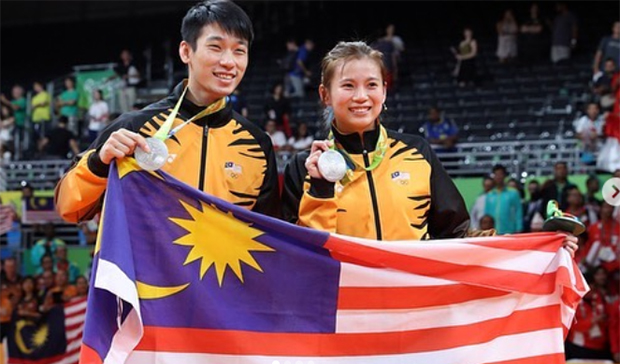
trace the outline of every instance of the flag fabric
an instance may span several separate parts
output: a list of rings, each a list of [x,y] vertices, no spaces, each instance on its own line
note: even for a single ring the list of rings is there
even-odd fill
[[[79,359],[84,323],[86,315],[87,299],[83,297],[77,297],[62,305],[56,306],[44,314],[41,319],[37,321],[30,319],[15,317],[8,335],[8,364],[77,364]]]
[[[24,199],[22,203],[22,223],[32,224],[39,223],[52,222],[63,223],[64,221],[55,208],[54,197],[50,196],[46,196],[42,197],[33,197],[28,199]]]
[[[555,233],[533,233],[480,238],[388,242],[354,238],[304,228],[252,212],[189,187],[162,172],[140,171],[131,158],[111,167],[95,253],[80,363],[191,364],[378,363],[504,363],[509,364],[564,363],[563,343],[581,298],[590,289],[568,251],[560,247],[565,236]]]
[[[0,205],[0,235],[4,234],[11,230],[16,215],[13,206],[8,204],[6,205]]]

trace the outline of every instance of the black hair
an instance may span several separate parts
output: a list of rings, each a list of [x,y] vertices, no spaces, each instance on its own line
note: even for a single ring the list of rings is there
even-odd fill
[[[507,171],[506,167],[500,164],[495,164],[497,165],[493,166],[492,172],[494,173],[499,170],[501,170],[503,171],[505,175],[507,175]]]
[[[181,29],[182,39],[191,45],[193,50],[196,50],[197,40],[201,34],[203,27],[213,24],[219,25],[223,31],[248,41],[248,47],[252,43],[254,36],[252,23],[248,15],[240,6],[229,0],[209,0],[199,2],[189,9],[183,19]]]

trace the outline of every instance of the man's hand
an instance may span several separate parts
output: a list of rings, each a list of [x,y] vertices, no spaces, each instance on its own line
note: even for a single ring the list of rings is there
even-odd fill
[[[110,164],[113,158],[122,158],[133,153],[136,147],[141,147],[146,153],[150,152],[150,149],[146,141],[146,139],[137,133],[124,129],[120,129],[112,133],[99,152],[99,157],[104,164]]]

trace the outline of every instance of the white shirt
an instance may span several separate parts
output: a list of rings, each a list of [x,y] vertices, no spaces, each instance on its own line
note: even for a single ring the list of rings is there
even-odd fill
[[[287,142],[285,134],[281,131],[277,130],[272,134],[267,134],[271,137],[272,143],[275,148],[281,148],[285,146],[286,146]]]
[[[593,136],[602,135],[603,121],[600,115],[596,120],[592,121],[587,115],[584,115],[574,121],[573,125],[575,132],[582,134],[585,136]]]
[[[91,105],[88,112],[89,118],[89,124],[88,129],[94,131],[100,131],[104,127],[108,120],[109,110],[108,105],[104,100],[94,101]]]
[[[297,140],[293,137],[289,137],[288,143],[293,149],[298,150],[304,150],[310,148],[314,140],[313,136],[309,135],[305,137],[305,138]]]

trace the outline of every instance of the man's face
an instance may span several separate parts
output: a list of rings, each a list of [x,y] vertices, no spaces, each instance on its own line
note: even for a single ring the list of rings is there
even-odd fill
[[[429,120],[435,122],[439,120],[440,118],[440,114],[438,110],[436,109],[430,109],[428,114]]]
[[[506,175],[504,171],[500,169],[499,169],[493,172],[493,179],[496,185],[503,185],[503,183],[506,177]]]
[[[554,173],[557,179],[564,179],[566,178],[568,174],[567,167],[563,164],[557,164],[554,168]]]
[[[232,94],[243,78],[249,61],[249,44],[246,40],[227,33],[214,23],[202,28],[202,31],[196,42],[195,50],[185,41],[181,42],[179,52],[183,63],[188,64],[190,88],[199,102],[209,104],[221,98]]]

